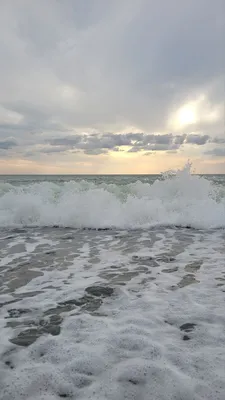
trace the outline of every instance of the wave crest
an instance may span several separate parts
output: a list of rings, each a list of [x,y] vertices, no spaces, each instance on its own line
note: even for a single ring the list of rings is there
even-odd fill
[[[163,174],[162,179],[156,180],[153,184],[138,182],[123,185],[102,183],[98,184],[84,180],[79,182],[72,181],[59,184],[48,182],[35,183],[21,186],[14,186],[7,183],[0,186],[0,227],[60,226],[65,227],[102,229],[103,228],[130,229],[144,229],[160,225],[169,225],[188,226],[199,229],[205,229],[225,227],[225,199],[223,187],[219,188],[207,179],[190,174],[190,165],[187,165],[184,169]]]

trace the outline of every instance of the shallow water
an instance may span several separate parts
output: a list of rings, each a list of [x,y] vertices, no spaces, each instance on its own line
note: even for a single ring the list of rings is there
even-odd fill
[[[112,230],[104,231],[55,228],[24,228],[17,229],[0,229],[0,268],[1,272],[0,309],[1,340],[0,347],[0,397],[5,400],[40,399],[140,399],[225,400],[224,360],[225,356],[225,320],[224,311],[225,289],[225,233],[222,229],[205,230],[165,227],[157,227],[146,230]]]

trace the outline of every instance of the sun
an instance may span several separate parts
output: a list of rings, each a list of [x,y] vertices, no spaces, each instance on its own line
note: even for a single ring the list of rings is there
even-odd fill
[[[197,123],[198,117],[198,111],[195,102],[190,102],[185,104],[184,104],[175,111],[170,117],[168,121],[168,126],[173,129],[175,130],[179,130],[190,125],[193,125]]]
[[[185,105],[178,110],[177,117],[177,122],[180,126],[184,126],[191,125],[195,123],[196,123],[196,113],[194,107],[191,105]]]
[[[211,101],[207,98],[206,94],[202,93],[194,99],[184,103],[177,107],[174,106],[173,110],[170,111],[168,116],[167,125],[168,128],[178,132],[182,130],[191,126],[191,130],[198,130],[198,124],[203,123],[210,124],[215,122],[213,121],[219,121],[224,112],[224,107],[218,104],[214,105],[209,102]],[[196,127],[192,126],[196,124]]]

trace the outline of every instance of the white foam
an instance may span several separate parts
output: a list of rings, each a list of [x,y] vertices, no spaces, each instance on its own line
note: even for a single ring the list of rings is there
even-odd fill
[[[196,228],[216,228],[225,227],[225,202],[224,191],[213,185],[209,180],[190,174],[190,167],[188,164],[183,170],[179,170],[174,174],[166,174],[162,180],[158,180],[151,184],[138,182],[124,185],[108,184],[96,184],[86,181],[77,182],[73,181],[62,184],[57,184],[49,182],[35,183],[23,186],[12,186],[8,184],[3,184],[0,194],[0,227],[23,226],[56,226],[82,228],[108,228],[131,229],[146,228],[159,225],[167,225],[190,226]]]
[[[139,232],[133,232],[128,236],[121,235],[121,242],[111,233],[105,232],[95,235],[91,232],[77,232],[71,244],[63,242],[69,255],[73,254],[76,246],[76,254],[70,265],[61,270],[63,260],[55,254],[55,269],[48,271],[48,265],[43,265],[42,270],[46,270],[44,276],[33,279],[23,290],[44,290],[42,294],[20,300],[15,303],[3,305],[0,310],[1,341],[0,346],[0,391],[2,400],[58,400],[62,398],[85,400],[150,400],[225,400],[224,361],[225,357],[224,308],[224,287],[217,286],[224,275],[224,231],[206,232],[196,232],[168,229],[140,233],[144,242],[136,240],[141,237]],[[98,285],[102,282],[114,289],[113,295],[105,299],[95,315],[75,307],[72,311],[62,312],[61,333],[57,336],[45,334],[27,348],[13,346],[8,340],[27,328],[25,319],[43,318],[43,313],[52,308],[52,315],[58,312],[54,308],[61,302],[82,297],[87,286],[94,284]],[[194,275],[198,283],[171,291],[171,285],[177,285],[187,273],[186,265],[194,261],[202,261],[201,267],[195,271]],[[174,253],[175,260],[170,262],[165,258],[155,267],[143,269],[137,258],[132,262],[134,254],[142,259],[144,265],[147,257],[159,257],[166,252]],[[24,309],[30,308],[31,312],[13,320],[25,323],[13,329],[4,327],[8,320],[8,312],[9,308]],[[137,275],[122,286],[113,285],[110,271],[122,276],[124,267],[129,272],[137,271]],[[190,340],[182,340],[185,333],[180,327],[186,323],[196,324],[191,332],[187,333]],[[31,265],[39,254],[41,258],[43,248],[36,249],[30,259]],[[47,282],[51,285],[60,286],[60,290],[44,289]],[[175,273],[165,273],[166,268],[179,267]],[[84,237],[89,246],[89,254],[84,247]],[[55,245],[50,248],[55,250],[59,249],[59,243],[55,240]],[[120,259],[123,263],[115,270],[109,267],[118,265]],[[6,301],[11,299],[5,295],[1,299]],[[94,263],[92,251],[98,258]],[[101,278],[103,273],[108,274],[108,278]],[[86,270],[88,257],[91,263]],[[154,282],[147,279],[155,277]],[[143,284],[143,277],[147,280]],[[63,283],[67,277],[67,284]],[[47,234],[52,235],[52,230]],[[47,237],[42,240],[47,242]]]

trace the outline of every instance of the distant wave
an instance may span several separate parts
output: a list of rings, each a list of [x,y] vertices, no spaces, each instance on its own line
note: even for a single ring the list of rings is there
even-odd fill
[[[157,180],[152,184],[137,181],[126,185],[109,184],[105,183],[97,184],[85,180],[78,182],[72,181],[59,184],[50,182],[32,183],[20,186],[15,186],[3,182],[0,187],[0,227],[26,227],[37,226],[42,227],[53,226],[98,229],[110,228],[123,229],[145,229],[159,225],[174,226],[187,226],[199,229],[220,228],[225,227],[225,195],[223,187],[217,187],[207,179],[191,174],[189,164],[181,170],[164,174],[163,179]]]

